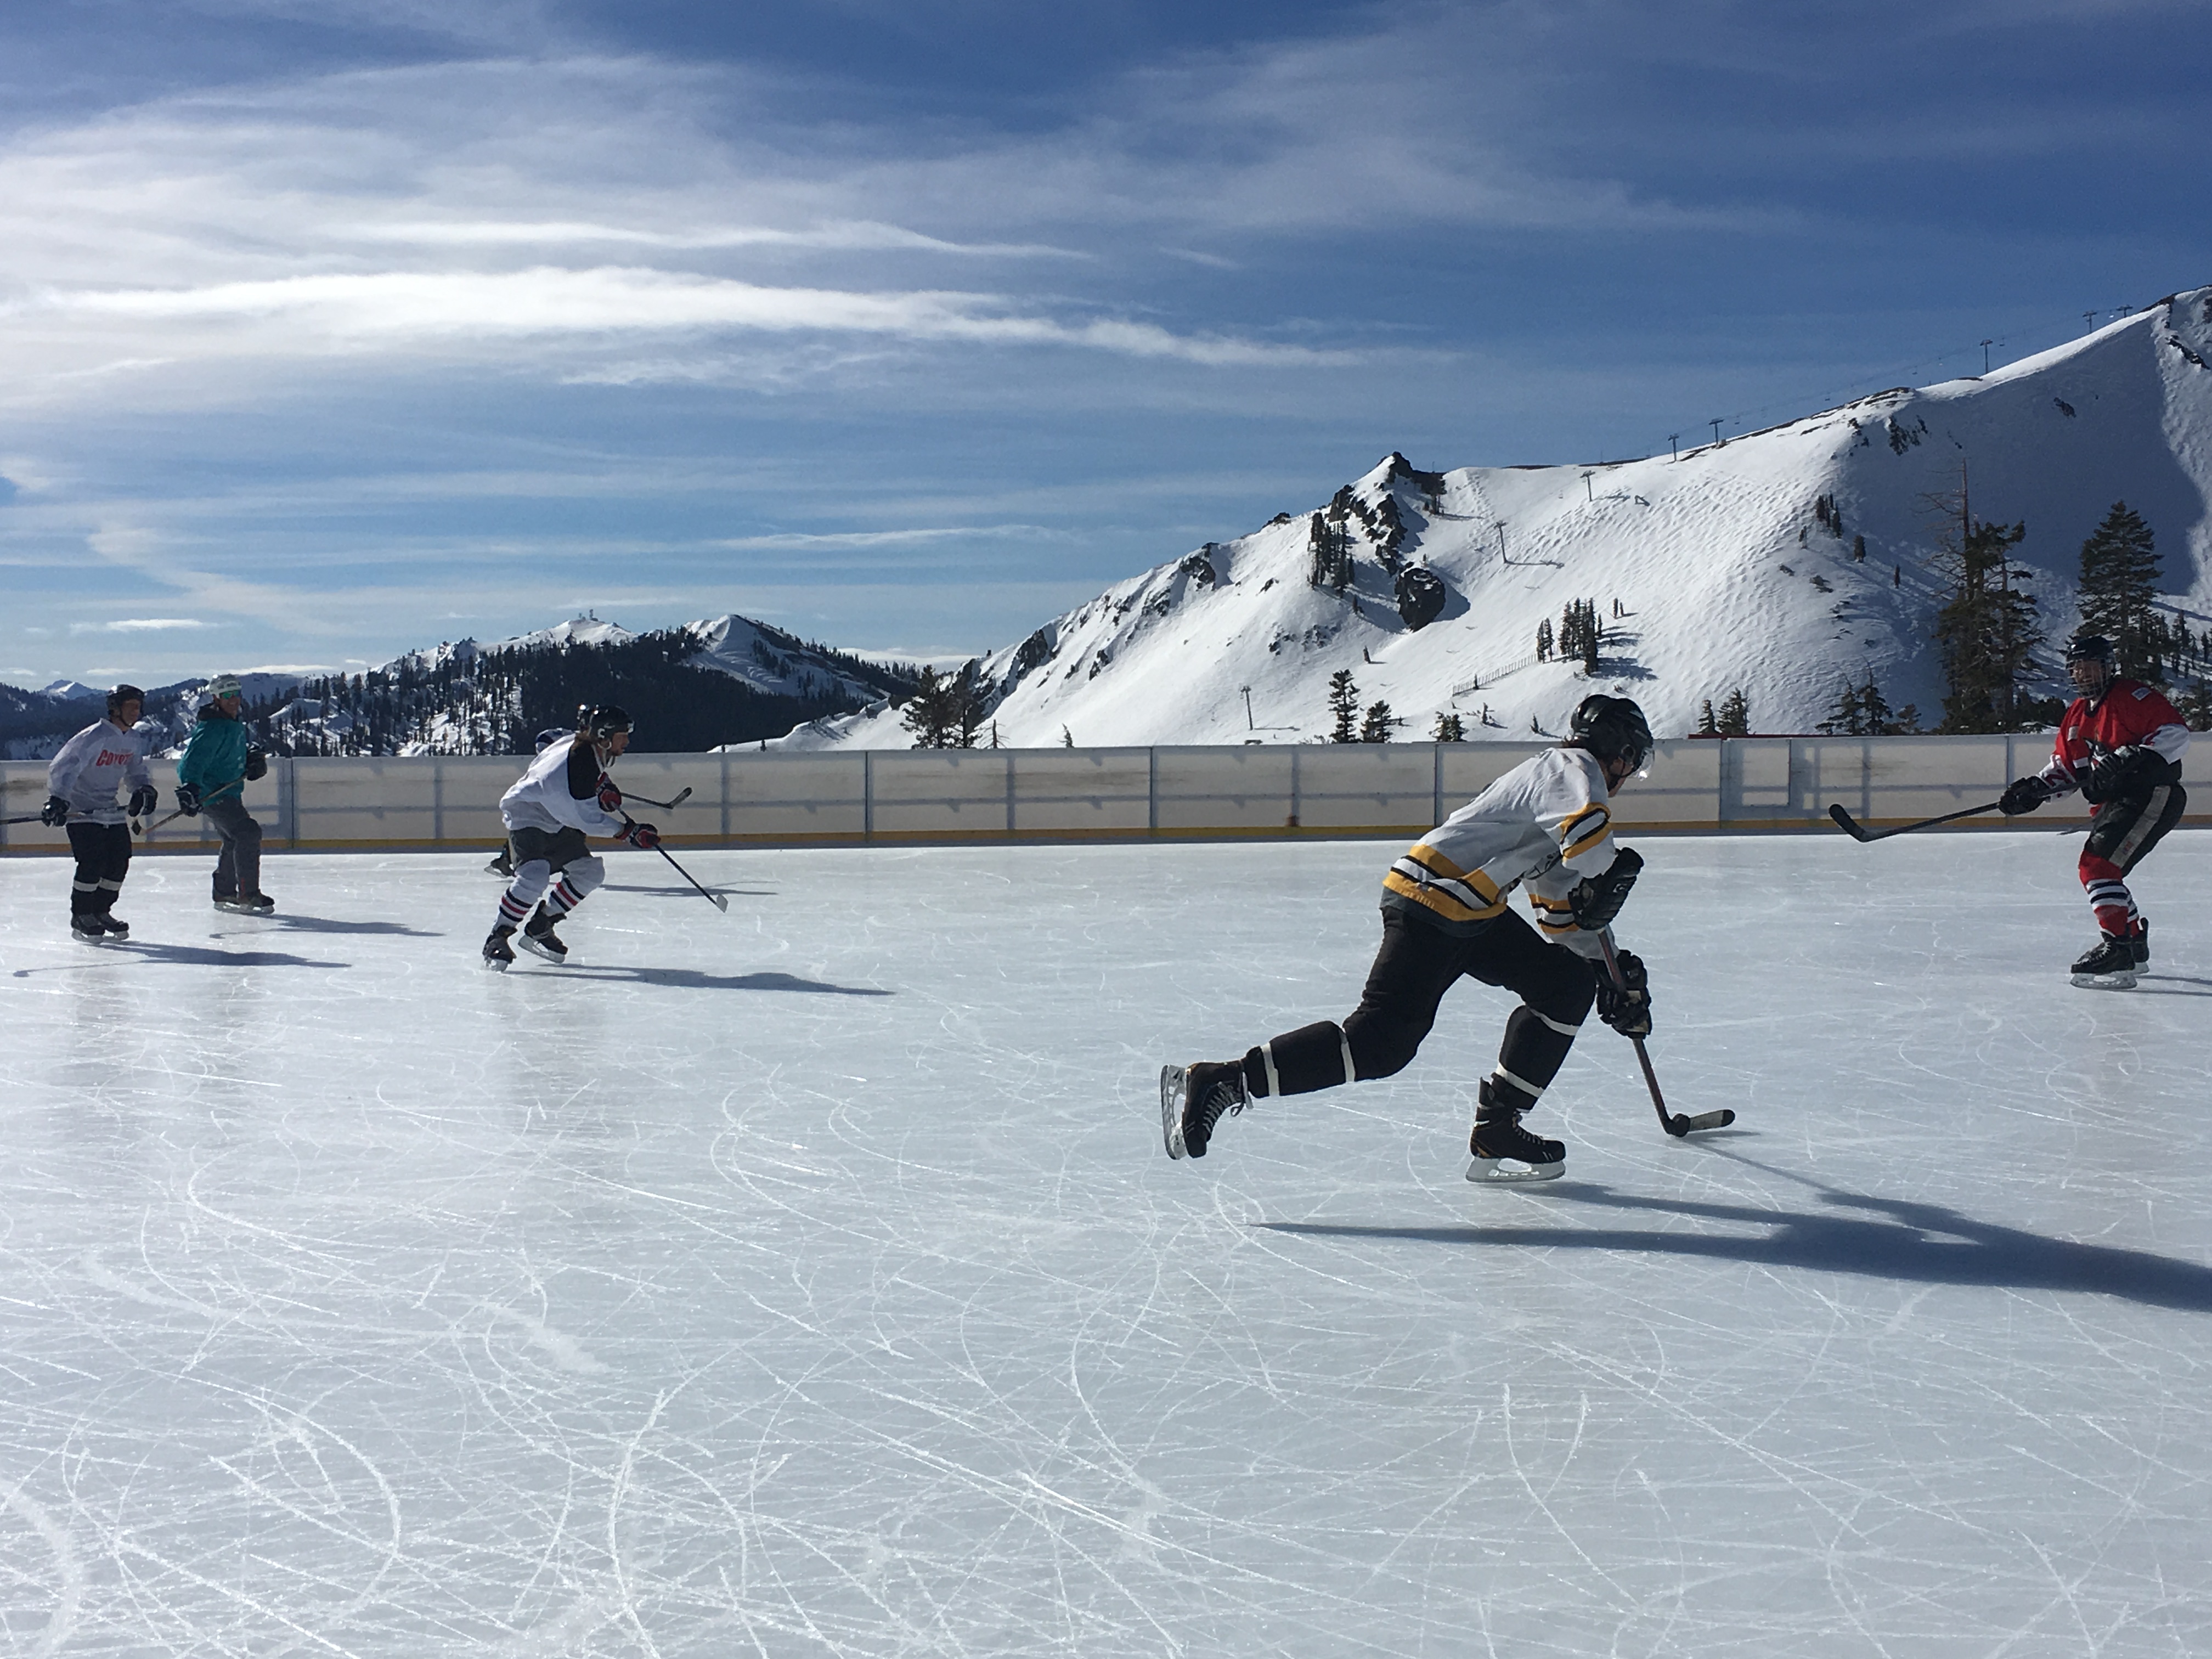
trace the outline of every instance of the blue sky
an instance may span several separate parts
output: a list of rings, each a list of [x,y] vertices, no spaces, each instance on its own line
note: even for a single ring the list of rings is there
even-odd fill
[[[1120,577],[1321,500],[1395,447],[1425,468],[1640,456],[1725,415],[1741,430],[1893,384],[1929,381],[2039,349],[2212,274],[2202,171],[2212,49],[2207,0],[1874,0],[1848,8],[1581,0],[1435,5],[998,3],[996,0],[853,0],[741,5],[659,0],[73,0],[0,12],[0,678],[166,681],[225,666],[360,666],[440,639],[510,635],[587,608],[639,628],[736,610],[850,647],[945,655],[1002,645]]]

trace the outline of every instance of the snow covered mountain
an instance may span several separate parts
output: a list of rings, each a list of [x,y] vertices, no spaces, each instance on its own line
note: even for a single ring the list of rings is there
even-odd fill
[[[465,640],[411,652],[362,676],[313,677],[285,688],[278,701],[264,707],[249,693],[249,716],[276,752],[309,755],[527,752],[540,727],[569,722],[580,704],[617,700],[636,720],[640,750],[684,750],[760,738],[787,729],[793,720],[863,709],[909,689],[911,674],[800,640],[771,626],[733,614],[643,635],[588,615],[497,642]]]
[[[1337,670],[1352,672],[1362,707],[1387,701],[1405,738],[1426,738],[1440,711],[1458,710],[1470,738],[1555,735],[1578,698],[1600,688],[1636,696],[1662,736],[1690,732],[1704,703],[1742,690],[1755,731],[1808,732],[1870,672],[1892,706],[1916,704],[1925,724],[1940,719],[1943,681],[1930,629],[1941,585],[1928,563],[1942,527],[1927,498],[1966,488],[1975,519],[2027,526],[2015,560],[2032,571],[2054,691],[2057,647],[2073,624],[2081,542],[2124,499],[2154,531],[2172,609],[2198,629],[2212,613],[2212,288],[2176,295],[2069,343],[1978,377],[1888,392],[1743,437],[1642,460],[1421,472],[1394,453],[1316,514],[1292,514],[1127,580],[980,663],[999,743],[1013,746],[1312,741],[1328,732],[1327,686]],[[772,747],[908,747],[898,709],[884,708],[802,726]],[[1577,601],[1592,601],[1603,634],[1595,676],[1579,660],[1537,660],[1536,634]],[[1407,569],[1432,573],[1433,620],[1399,599]]]

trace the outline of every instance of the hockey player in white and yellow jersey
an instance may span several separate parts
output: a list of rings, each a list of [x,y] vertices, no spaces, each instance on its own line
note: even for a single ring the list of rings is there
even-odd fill
[[[1496,1068],[1479,1085],[1469,1179],[1547,1179],[1565,1172],[1564,1145],[1528,1133],[1519,1123],[1555,1077],[1595,1000],[1603,1020],[1636,1036],[1651,1030],[1644,966],[1631,952],[1616,952],[1626,988],[1616,988],[1603,969],[1601,935],[1624,902],[1643,860],[1613,840],[1608,800],[1647,763],[1654,740],[1640,708],[1629,699],[1593,695],[1575,710],[1569,740],[1515,767],[1418,842],[1383,878],[1382,939],[1357,1009],[1343,1021],[1311,1024],[1251,1048],[1241,1060],[1163,1068],[1163,1131],[1170,1157],[1203,1157],[1218,1121],[1259,1097],[1297,1094],[1396,1073],[1410,1061],[1432,1025],[1443,994],[1463,975],[1513,992],[1522,1000],[1509,1018]],[[1515,888],[1524,888],[1537,923],[1533,929],[1510,905]]]

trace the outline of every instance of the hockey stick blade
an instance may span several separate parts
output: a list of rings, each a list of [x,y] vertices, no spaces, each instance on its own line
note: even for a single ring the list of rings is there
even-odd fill
[[[665,801],[635,794],[626,794],[625,799],[660,810],[672,810],[681,805],[693,793],[693,789],[687,786],[673,799]]]
[[[1863,843],[1876,838],[1873,834],[1863,830],[1840,803],[1832,805],[1828,814],[1837,824],[1855,839]]]
[[[1679,1136],[1695,1132],[1727,1127],[1735,1122],[1736,1115],[1731,1109],[1722,1109],[1692,1115],[1676,1115],[1668,1121],[1669,1133]]]

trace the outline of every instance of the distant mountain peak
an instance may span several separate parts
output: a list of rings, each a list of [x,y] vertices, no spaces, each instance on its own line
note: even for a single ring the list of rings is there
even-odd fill
[[[2081,544],[2116,500],[2126,500],[2154,526],[2172,606],[2202,627],[2212,618],[2212,289],[2185,291],[2074,341],[1977,377],[1884,391],[1760,430],[1635,460],[1423,471],[1396,450],[1316,507],[1183,554],[1115,585],[974,665],[988,723],[1006,746],[1317,741],[1328,730],[1328,682],[1348,670],[1364,708],[1386,702],[1402,738],[1425,738],[1441,714],[1457,713],[1469,738],[1517,738],[1557,731],[1578,697],[1599,688],[1637,697],[1662,737],[1691,732],[1704,704],[1743,692],[1756,730],[1808,732],[1871,675],[1893,708],[1915,703],[1928,724],[1939,718],[1943,681],[1931,626],[1941,593],[1927,498],[1967,485],[1975,518],[2028,526],[2016,556],[2052,640],[2070,627]],[[781,741],[786,748],[908,746],[900,710],[888,708],[812,722]],[[1563,623],[1595,611],[1597,668],[1558,649]],[[1554,650],[1538,660],[1540,626]]]

